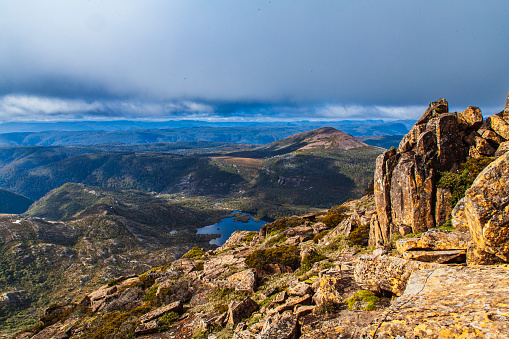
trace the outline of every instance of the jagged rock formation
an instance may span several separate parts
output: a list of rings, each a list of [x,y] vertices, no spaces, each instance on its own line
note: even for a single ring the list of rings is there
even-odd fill
[[[393,233],[406,233],[409,227],[413,233],[425,231],[441,224],[450,219],[451,207],[446,203],[451,193],[446,189],[437,189],[436,184],[442,172],[449,171],[457,171],[468,158],[495,155],[499,145],[509,139],[509,115],[504,112],[491,116],[484,121],[480,108],[470,106],[462,113],[449,113],[447,100],[441,99],[432,103],[408,134],[402,140],[398,149],[390,149],[377,158],[374,189],[377,212],[377,219],[372,222],[373,233],[369,244],[387,244]]]

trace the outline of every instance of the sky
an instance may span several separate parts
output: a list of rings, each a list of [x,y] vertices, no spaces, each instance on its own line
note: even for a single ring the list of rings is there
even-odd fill
[[[509,0],[350,1],[336,0],[289,1],[155,0],[44,0],[0,0],[0,122],[133,119],[156,120],[186,119],[247,121],[279,120],[418,119],[429,103],[445,96],[452,110],[460,111],[471,105],[480,107],[486,116],[503,110],[509,86]]]

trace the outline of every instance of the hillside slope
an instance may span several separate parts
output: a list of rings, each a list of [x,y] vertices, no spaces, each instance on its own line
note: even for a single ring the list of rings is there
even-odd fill
[[[215,235],[196,235],[196,228],[218,221],[227,211],[221,209],[191,208],[174,203],[165,198],[134,191],[109,190],[77,184],[67,184],[50,193],[31,207],[25,216],[10,214],[0,214],[0,292],[23,291],[19,303],[14,305],[0,301],[0,322],[14,326],[34,320],[30,313],[55,301],[63,301],[85,291],[95,288],[106,281],[124,274],[139,274],[151,267],[158,266],[181,256],[192,247],[198,245],[205,248],[212,248],[209,242]],[[40,217],[68,220],[55,222]]]
[[[311,208],[325,208],[352,198],[358,198],[367,186],[374,170],[374,159],[383,150],[366,145],[352,137],[331,128],[322,128],[317,130],[299,134],[266,146],[254,148],[250,146],[202,142],[166,144],[75,146],[0,147],[0,186],[36,200],[53,190],[69,182],[77,183],[111,189],[134,190],[178,195],[193,199],[211,198],[233,203],[232,208],[254,212],[260,218],[268,218],[297,213],[293,207],[284,205],[302,205]]]
[[[0,188],[0,213],[14,214],[18,214],[23,213],[28,209],[33,202],[34,201],[24,196],[14,193],[4,189]]]

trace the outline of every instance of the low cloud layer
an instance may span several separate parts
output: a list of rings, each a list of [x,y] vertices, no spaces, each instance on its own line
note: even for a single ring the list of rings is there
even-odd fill
[[[130,118],[153,119],[198,117],[213,119],[246,119],[288,119],[307,118],[334,119],[363,118],[416,118],[430,101],[446,96],[452,106],[464,107],[471,105],[496,109],[503,106],[509,85],[509,64],[506,57],[509,53],[509,2],[463,0],[414,2],[401,0],[380,2],[366,1],[204,1],[105,1],[21,0],[0,2],[0,46],[0,121],[29,120]]]
[[[183,102],[157,102],[125,101],[117,100],[88,102],[84,100],[53,98],[21,95],[9,95],[0,98],[0,121],[37,121],[96,120],[139,119],[154,120],[187,119],[217,121],[231,121],[304,120],[317,121],[359,119],[371,118],[376,119],[417,119],[425,110],[427,106],[413,106],[397,107],[324,104],[316,105],[296,105],[292,106],[252,104],[210,104],[187,101]]]

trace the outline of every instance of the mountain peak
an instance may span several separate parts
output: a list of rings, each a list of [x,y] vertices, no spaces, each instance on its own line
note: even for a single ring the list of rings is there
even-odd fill
[[[321,148],[345,150],[368,146],[367,144],[346,133],[331,127],[322,127],[317,129],[296,134],[282,140],[277,141],[267,145],[266,147],[272,150],[281,149],[291,149],[291,151]]]

